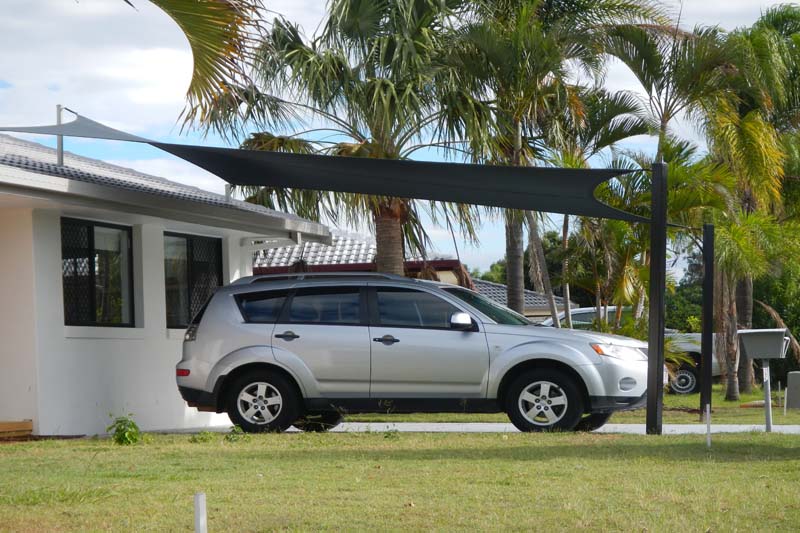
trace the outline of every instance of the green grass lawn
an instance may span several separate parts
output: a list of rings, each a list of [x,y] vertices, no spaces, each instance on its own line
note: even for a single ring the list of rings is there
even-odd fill
[[[712,408],[712,424],[764,424],[765,418],[763,407],[757,408],[741,408],[740,404],[754,400],[763,400],[763,393],[759,387],[750,395],[742,395],[740,402],[728,402],[724,400],[724,390],[720,384],[713,387]],[[345,420],[355,422],[509,422],[506,414],[426,413],[417,414],[372,414],[348,416]],[[699,394],[685,395],[664,394],[663,424],[680,424],[701,423],[699,413],[689,411],[699,409]],[[782,408],[773,407],[773,424],[784,425],[800,424],[800,410],[789,410],[785,416]],[[645,423],[645,408],[639,410],[615,413],[608,423]],[[777,403],[777,392],[772,396]]]
[[[105,530],[187,531],[192,527],[192,496],[197,490],[207,493],[210,531],[335,530],[458,530],[727,531],[796,531],[800,520],[800,437],[753,433],[715,436],[712,451],[705,450],[704,436],[665,436],[659,437],[583,434],[404,434],[392,432],[357,434],[302,434],[260,435],[240,442],[226,442],[221,434],[210,435],[207,442],[191,442],[189,435],[155,435],[142,444],[122,448],[103,438],[0,444],[0,531]]]

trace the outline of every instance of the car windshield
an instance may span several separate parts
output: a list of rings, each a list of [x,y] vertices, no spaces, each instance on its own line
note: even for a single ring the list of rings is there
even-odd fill
[[[510,325],[530,325],[531,323],[527,318],[473,291],[457,287],[444,288],[445,291],[462,300],[499,324]]]

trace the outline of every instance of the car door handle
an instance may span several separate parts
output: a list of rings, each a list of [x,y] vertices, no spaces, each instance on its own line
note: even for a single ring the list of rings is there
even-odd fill
[[[389,345],[399,342],[400,342],[399,339],[387,334],[382,337],[379,337],[373,338],[374,343],[375,342],[379,342],[384,344]]]
[[[281,334],[276,334],[275,337],[278,338],[288,341],[290,341],[299,338],[300,336],[291,331],[287,331]]]

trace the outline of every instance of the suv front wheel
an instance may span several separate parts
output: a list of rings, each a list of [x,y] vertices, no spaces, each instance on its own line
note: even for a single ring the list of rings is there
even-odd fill
[[[298,409],[299,399],[294,387],[281,375],[261,370],[242,375],[235,380],[228,390],[227,405],[227,412],[232,422],[246,432],[278,432],[287,430],[298,417]]]
[[[506,395],[506,411],[511,421],[519,430],[524,432],[560,430],[565,431],[573,430],[579,422],[584,411],[582,395],[578,386],[572,378],[559,370],[551,369],[542,369],[524,372],[512,382]]]

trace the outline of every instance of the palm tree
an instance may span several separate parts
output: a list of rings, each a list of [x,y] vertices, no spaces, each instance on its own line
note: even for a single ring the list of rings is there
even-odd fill
[[[449,83],[433,66],[434,57],[442,50],[449,17],[458,15],[462,2],[413,1],[373,3],[356,0],[331,0],[328,7],[329,15],[319,37],[306,38],[299,27],[278,17],[259,48],[253,86],[227,88],[217,95],[216,104],[204,117],[204,125],[225,135],[240,134],[253,125],[261,130],[294,128],[305,117],[315,122],[304,134],[313,136],[328,131],[328,139],[317,138],[313,143],[326,154],[385,159],[405,159],[421,148],[432,146],[448,149],[466,121],[479,120],[480,103],[475,103],[457,86]],[[404,247],[423,252],[427,236],[421,221],[421,210],[426,209],[434,216],[445,213],[457,222],[468,237],[475,238],[476,209],[465,206],[415,202],[406,199],[353,194],[317,195],[328,203],[325,211],[336,221],[358,224],[365,221],[373,225],[377,243],[376,263],[379,271],[403,275]],[[309,194],[299,193],[298,203],[294,191],[280,193],[286,205],[308,207]],[[290,143],[281,148],[291,150],[298,146]]]
[[[735,67],[725,81],[726,93],[711,100],[705,111],[704,124],[711,152],[719,160],[728,166],[737,179],[736,189],[739,208],[750,214],[758,210],[780,213],[782,209],[782,185],[784,158],[783,146],[778,132],[771,119],[777,106],[785,106],[788,69],[785,60],[787,56],[783,38],[771,27],[758,25],[733,32],[727,38],[727,47],[731,51]],[[753,290],[753,274],[741,270],[742,276],[736,283],[737,317],[739,325],[752,328]],[[746,392],[750,391],[754,380],[752,363],[743,356],[739,373],[739,387]]]
[[[796,223],[780,223],[767,213],[739,211],[719,212],[715,220],[716,230],[716,260],[719,267],[719,305],[716,306],[718,318],[724,325],[722,332],[722,342],[717,343],[718,357],[724,362],[727,377],[726,400],[735,401],[739,399],[739,353],[736,333],[737,329],[737,302],[736,293],[737,281],[747,274],[758,276],[773,270],[781,257],[792,256],[798,252],[797,230]]]
[[[491,102],[493,110],[492,132],[485,150],[474,155],[496,164],[526,165],[525,150],[536,152],[536,144],[542,139],[541,117],[555,109],[569,109],[581,115],[581,105],[573,85],[569,83],[574,68],[593,75],[600,73],[610,29],[624,23],[661,21],[664,17],[645,0],[502,0],[495,2],[476,2],[468,23],[458,31],[458,39],[445,61],[458,76],[460,86],[469,87],[478,98]],[[506,246],[508,297],[509,307],[522,310],[523,283],[522,248],[522,216],[518,213],[506,212]],[[542,247],[540,236],[531,230],[530,237],[537,252]]]
[[[554,148],[549,162],[557,166],[571,168],[589,168],[589,160],[620,141],[634,136],[648,134],[648,126],[639,116],[641,112],[641,106],[635,97],[628,93],[610,94],[601,89],[586,89],[581,91],[580,96],[585,111],[581,117],[569,112],[554,115],[551,122],[544,123],[544,130],[561,132],[547,143]],[[565,213],[562,226],[562,291],[565,302],[570,301],[569,268],[569,228],[570,216]],[[572,328],[570,309],[568,303],[565,307],[565,320],[567,328]],[[597,320],[602,319],[598,313]]]
[[[255,58],[252,43],[256,42],[261,30],[260,12],[264,9],[262,0],[148,0],[169,16],[181,29],[189,43],[193,59],[193,74],[187,93],[187,105],[184,111],[186,123],[202,119],[209,110],[221,86],[246,83],[250,69]],[[127,4],[135,8],[134,0],[122,0]]]
[[[725,43],[722,32],[717,28],[696,28],[691,32],[682,31],[676,24],[672,29],[656,31],[652,29],[628,25],[615,28],[610,37],[610,53],[623,62],[636,77],[646,95],[643,103],[646,111],[644,117],[658,137],[656,160],[661,160],[670,132],[669,125],[683,114],[694,116],[701,110],[703,103],[715,98],[724,91],[723,83],[731,69],[731,54]]]

